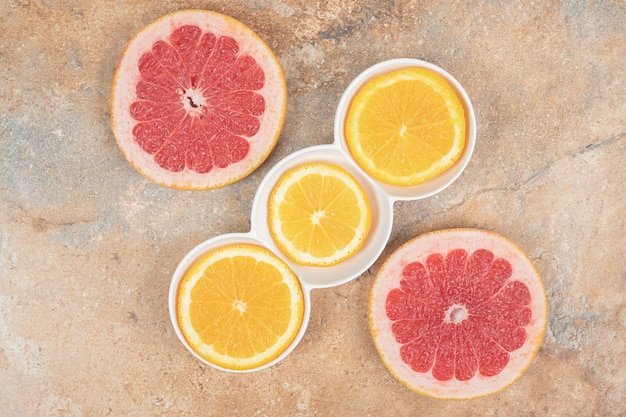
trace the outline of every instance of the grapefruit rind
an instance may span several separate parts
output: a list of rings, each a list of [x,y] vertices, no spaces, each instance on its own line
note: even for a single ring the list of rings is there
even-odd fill
[[[111,96],[110,108],[112,128],[117,142],[123,154],[130,164],[145,177],[158,184],[176,189],[199,190],[218,188],[231,184],[249,175],[265,161],[275,146],[282,131],[286,112],[287,90],[285,78],[282,67],[271,49],[255,32],[236,19],[216,12],[205,10],[190,9],[170,13],[152,22],[133,37],[124,49],[114,75]],[[250,143],[250,150],[244,159],[225,168],[214,167],[208,174],[200,174],[186,168],[180,172],[172,172],[162,168],[155,162],[153,156],[143,151],[133,138],[132,131],[136,123],[129,114],[129,107],[137,97],[135,87],[140,79],[137,63],[142,54],[148,51],[157,40],[167,40],[172,31],[183,25],[194,25],[205,31],[210,31],[217,36],[230,36],[238,42],[240,55],[247,54],[254,58],[264,71],[265,81],[263,89],[255,91],[265,98],[266,108],[260,119],[260,129],[254,136],[244,138]]]
[[[230,370],[251,370],[269,363],[278,357],[294,342],[303,323],[304,317],[304,294],[299,280],[287,264],[268,250],[262,247],[250,244],[233,244],[216,249],[202,256],[190,269],[183,278],[179,286],[177,298],[177,317],[179,326],[184,337],[191,349],[204,360],[215,366]],[[263,262],[273,266],[279,270],[284,278],[283,282],[288,286],[292,297],[291,304],[292,314],[288,328],[272,347],[249,358],[236,358],[216,352],[212,345],[205,344],[194,329],[191,318],[189,314],[191,299],[190,293],[209,265],[225,258],[231,258],[235,256],[252,256],[259,262]]]
[[[494,232],[478,229],[448,229],[423,234],[407,242],[390,255],[379,270],[371,288],[368,313],[371,332],[375,346],[384,365],[395,378],[409,389],[422,395],[435,398],[453,400],[469,399],[489,395],[505,389],[523,375],[540,348],[546,330],[548,314],[546,293],[541,277],[531,261],[517,245],[508,239]],[[402,275],[402,267],[414,261],[423,261],[430,253],[444,253],[460,247],[470,253],[480,249],[486,249],[493,252],[496,257],[504,258],[511,263],[514,273],[512,279],[522,281],[528,288],[532,297],[531,305],[532,315],[531,321],[525,328],[527,332],[527,342],[520,348],[510,353],[509,363],[498,375],[487,377],[481,375],[477,372],[470,381],[461,381],[454,379],[443,381],[436,380],[430,372],[424,373],[415,372],[400,357],[400,345],[396,342],[391,329],[392,322],[387,318],[385,308],[386,296],[393,288],[399,288]]]

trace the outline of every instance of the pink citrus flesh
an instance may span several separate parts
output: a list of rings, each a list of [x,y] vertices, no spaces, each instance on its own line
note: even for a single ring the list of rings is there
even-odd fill
[[[111,97],[111,112],[112,126],[118,145],[128,161],[147,178],[162,185],[182,189],[210,189],[227,185],[246,177],[262,164],[272,151],[282,131],[286,107],[286,86],[282,68],[269,46],[255,33],[242,23],[228,16],[205,10],[184,10],[171,13],[149,24],[132,39],[124,50],[115,73]]]
[[[540,348],[547,324],[547,301],[542,279],[530,260],[519,247],[505,237],[490,231],[475,229],[449,229],[424,234],[406,243],[389,256],[377,274],[371,290],[369,306],[370,328],[376,348],[384,364],[396,379],[415,392],[432,397],[444,399],[468,399],[492,394],[509,386],[525,372]]]

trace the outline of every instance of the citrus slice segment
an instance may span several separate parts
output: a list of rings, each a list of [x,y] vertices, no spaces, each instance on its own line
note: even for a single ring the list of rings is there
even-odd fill
[[[348,109],[344,131],[348,149],[361,168],[374,178],[384,183],[397,186],[410,186],[420,184],[437,176],[454,164],[460,157],[465,144],[466,126],[464,109],[455,92],[443,77],[431,70],[417,67],[408,67],[377,76],[368,82],[357,92]]]
[[[285,262],[264,247],[248,244],[232,244],[208,252],[194,264],[181,280],[177,296],[177,318],[184,337],[193,350],[210,363],[230,370],[250,370],[271,362],[289,347],[296,337],[302,325],[304,313],[304,296],[299,280]]]
[[[451,229],[424,234],[408,242],[395,251],[385,262],[379,271],[372,286],[369,305],[369,321],[374,342],[382,360],[391,373],[408,388],[423,395],[445,399],[467,399],[490,394],[506,388],[523,374],[540,348],[547,324],[547,300],[541,277],[523,251],[508,239],[490,231],[471,229]]]
[[[286,107],[286,86],[282,68],[268,45],[244,24],[228,16],[206,10],[185,10],[171,13],[149,24],[130,41],[123,52],[115,73],[111,95],[111,123],[118,145],[129,162],[146,177],[161,185],[182,189],[210,189],[230,184],[250,174],[265,160],[277,142],[283,126]]]
[[[270,234],[281,251],[297,264],[322,267],[336,265],[356,253],[362,246],[370,230],[372,219],[370,204],[366,192],[352,175],[342,167],[328,163],[314,162],[300,165],[285,172],[279,179],[270,194],[268,201],[268,223]]]

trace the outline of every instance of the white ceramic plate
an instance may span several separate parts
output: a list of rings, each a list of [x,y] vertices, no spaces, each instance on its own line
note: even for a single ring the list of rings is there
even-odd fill
[[[338,103],[334,121],[334,140],[332,144],[309,147],[292,153],[277,163],[267,174],[259,186],[252,205],[251,230],[247,233],[234,233],[217,236],[199,244],[186,255],[174,272],[169,291],[169,313],[175,332],[185,347],[197,358],[204,363],[215,368],[233,372],[244,372],[257,371],[271,366],[285,358],[301,341],[309,321],[310,311],[310,290],[338,286],[358,277],[376,261],[387,244],[393,224],[393,203],[399,200],[414,200],[429,197],[443,190],[455,181],[466,167],[473,152],[476,139],[476,121],[471,103],[464,89],[449,73],[434,65],[417,59],[403,58],[381,62],[365,70],[351,82]],[[234,371],[220,367],[205,360],[190,347],[180,329],[176,315],[176,301],[179,284],[186,273],[199,257],[226,244],[249,243],[265,247],[285,261],[299,278],[304,293],[305,307],[303,323],[297,336],[289,347],[273,361],[252,370]],[[344,123],[346,114],[353,97],[366,82],[374,77],[408,66],[425,67],[436,72],[445,78],[455,90],[465,109],[467,124],[467,136],[464,150],[459,160],[450,168],[434,179],[419,185],[407,187],[392,186],[374,180],[360,168],[350,154],[344,138]],[[312,267],[295,264],[279,251],[270,234],[267,219],[267,206],[269,195],[280,177],[289,169],[310,162],[326,162],[341,166],[353,175],[366,191],[372,211],[372,225],[366,241],[359,252],[337,265],[328,267]]]

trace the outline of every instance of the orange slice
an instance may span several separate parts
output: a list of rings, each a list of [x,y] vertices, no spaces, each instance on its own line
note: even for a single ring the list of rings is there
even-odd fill
[[[195,263],[182,279],[177,296],[177,316],[182,333],[192,349],[209,362],[224,368],[235,370],[253,369],[268,363],[280,355],[294,340],[302,324],[304,312],[304,298],[300,283],[286,263],[268,250],[259,246],[244,244],[235,244],[216,249],[206,254]]]
[[[280,178],[270,194],[268,204],[268,223],[271,235],[278,246],[289,258],[300,265],[317,266],[331,266],[339,263],[357,252],[363,244],[371,226],[371,211],[367,195],[364,190],[351,174],[337,165],[326,163],[308,163],[289,170]]]
[[[547,298],[541,277],[524,252],[510,240],[493,232],[474,229],[452,229],[427,233],[408,242],[395,251],[383,264],[372,285],[369,306],[369,317],[371,332],[382,361],[396,378],[410,389],[424,395],[444,399],[467,399],[491,394],[507,387],[522,376],[539,350],[546,328],[548,316]]]
[[[465,144],[466,128],[464,109],[455,92],[443,77],[430,70],[416,67],[409,67],[379,76],[367,82],[351,102],[345,122],[345,136],[349,150],[359,165],[372,177],[384,183],[400,186],[411,186],[425,182],[435,177],[453,165],[461,155]]]

